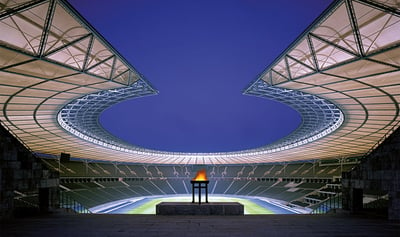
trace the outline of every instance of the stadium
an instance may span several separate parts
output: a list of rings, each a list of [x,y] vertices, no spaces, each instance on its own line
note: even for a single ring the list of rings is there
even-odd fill
[[[97,219],[102,224],[112,219],[123,222],[123,217],[99,215],[95,213],[133,214],[130,220],[143,225],[164,225],[162,235],[169,233],[168,223],[198,222],[211,228],[208,217],[164,217],[156,219],[154,205],[168,200],[190,202],[192,180],[199,169],[206,169],[210,202],[239,202],[245,206],[245,215],[240,220],[229,217],[209,220],[222,223],[219,230],[249,223],[255,224],[251,234],[262,235],[263,223],[285,222],[298,221],[302,235],[312,235],[306,223],[318,223],[319,218],[335,218],[326,219],[324,234],[344,235],[352,230],[351,224],[358,227],[361,235],[395,236],[400,229],[400,120],[399,116],[400,86],[400,4],[395,0],[336,0],[261,73],[242,91],[243,95],[279,102],[295,110],[302,117],[299,126],[288,135],[273,142],[254,148],[223,152],[182,152],[158,150],[132,144],[106,130],[99,121],[102,113],[109,108],[124,101],[157,95],[159,91],[108,42],[71,4],[64,0],[0,1],[0,119],[1,125],[0,148],[0,207],[2,231],[7,235],[24,235],[16,226],[21,224],[36,228],[29,218],[45,214],[51,217],[42,223],[50,223],[52,215],[63,216],[72,223]],[[331,221],[344,226],[337,229],[326,224]],[[271,217],[264,214],[303,214]],[[146,232],[143,226],[141,234],[156,235],[161,232]],[[30,217],[15,222],[9,221],[19,217]],[[29,236],[40,236],[41,228]],[[170,232],[174,235],[186,235],[179,232]]]

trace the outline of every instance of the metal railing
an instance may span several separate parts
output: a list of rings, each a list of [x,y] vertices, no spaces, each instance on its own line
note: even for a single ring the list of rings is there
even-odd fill
[[[66,192],[60,191],[60,208],[63,208],[72,211],[72,212],[82,214],[87,214],[92,212],[80,203],[69,196]]]
[[[315,209],[309,214],[325,214],[331,212],[335,212],[337,208],[338,209],[341,209],[342,207],[342,194],[336,194],[335,196],[331,197],[328,199],[315,205],[313,209]]]

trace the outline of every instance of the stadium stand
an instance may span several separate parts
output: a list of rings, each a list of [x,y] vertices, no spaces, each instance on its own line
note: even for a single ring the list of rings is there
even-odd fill
[[[128,198],[143,196],[187,194],[191,194],[191,186],[190,181],[193,177],[198,167],[191,165],[184,166],[168,165],[148,165],[105,162],[92,162],[85,160],[80,160],[63,162],[57,159],[46,158],[42,158],[43,163],[49,168],[60,172],[61,177],[60,184],[63,194],[88,209],[101,204]],[[252,165],[211,165],[206,167],[209,180],[209,193],[214,194],[250,196],[256,196],[274,199],[299,207],[308,207],[319,203],[327,199],[330,195],[334,197],[341,188],[340,181],[341,173],[352,169],[358,162],[345,160],[334,160],[327,162],[313,161]]]
[[[398,118],[399,104],[398,84],[399,60],[398,15],[398,5],[389,1],[349,0],[336,2],[336,6],[303,34],[301,40],[319,42],[315,50],[310,48],[305,58],[319,58],[324,55],[324,48],[332,46],[342,53],[329,55],[334,64],[321,68],[314,68],[317,74],[303,75],[280,83],[273,75],[279,68],[279,61],[273,63],[263,75],[269,78],[260,78],[248,92],[257,93],[268,88],[266,81],[278,84],[286,84],[287,91],[317,90],[339,103],[346,113],[346,120],[337,132],[341,135],[322,143],[315,142],[308,152],[327,145],[316,154],[326,157],[312,157],[322,159],[300,162],[287,155],[297,156],[299,147],[276,153],[281,154],[278,163],[244,165],[240,162],[236,165],[206,165],[210,179],[211,194],[258,196],[281,200],[290,205],[313,208],[315,213],[328,212],[332,207],[340,207],[343,199],[343,207],[353,213],[368,209],[385,211],[391,220],[400,220],[399,176],[400,164],[399,154],[400,134]],[[61,67],[77,76],[74,81],[80,88],[90,89],[85,82],[77,79],[88,75],[85,70],[77,71],[59,60],[53,67],[48,67],[48,59],[44,53],[48,34],[53,32],[51,15],[58,9],[63,9],[64,15],[91,36],[91,41],[104,43],[101,37],[88,26],[80,26],[84,21],[62,1],[54,1],[48,9],[47,19],[40,19],[47,24],[38,24],[30,15],[40,16],[43,1],[26,2],[20,6],[9,0],[5,5],[9,4],[2,13],[2,24],[6,27],[11,16],[21,20],[23,27],[7,27],[25,43],[18,45],[13,37],[2,41],[1,49],[4,62],[27,57],[26,61],[15,62],[3,66],[1,71],[3,75],[2,94],[3,98],[0,134],[1,170],[1,218],[10,218],[21,210],[38,209],[43,212],[60,207],[82,210],[111,201],[132,197],[190,193],[190,181],[197,169],[195,165],[170,165],[134,164],[100,161],[101,156],[108,160],[118,151],[102,147],[102,152],[89,148],[85,153],[79,153],[81,157],[93,156],[98,160],[64,161],[49,158],[58,152],[67,149],[82,152],[88,143],[82,143],[84,136],[78,137],[65,132],[56,121],[57,110],[67,102],[62,100],[49,112],[45,103],[49,98],[43,94],[21,95],[27,88],[24,82],[40,81],[41,85],[57,90],[50,84],[63,77],[49,77],[52,71],[57,72]],[[340,55],[349,54],[349,49],[324,38],[323,29],[331,28],[331,23],[347,17],[351,19],[345,26],[350,30],[342,35],[331,35],[333,41],[345,40],[358,49],[351,53],[351,59],[341,59]],[[33,42],[25,42],[23,38],[30,27],[38,27],[35,39],[43,38],[38,43],[39,51],[23,48]],[[293,54],[301,45],[299,40],[281,56],[291,60]],[[320,78],[329,75],[333,81],[329,83],[311,84],[315,75]],[[14,109],[32,100],[41,101],[38,105],[32,104],[28,110]],[[374,32],[385,32],[369,45],[363,45]],[[340,155],[345,158],[328,160],[346,147],[349,152]],[[297,58],[295,63],[283,71],[288,72],[303,64]],[[351,97],[343,98],[337,94],[345,88]],[[50,71],[37,72],[32,62]],[[48,154],[39,159],[30,149]],[[358,42],[347,41],[346,36],[355,34]],[[122,62],[119,54],[110,49],[110,55]],[[79,39],[69,41],[61,36],[60,42],[65,41],[70,46]],[[88,58],[92,47],[82,48]],[[50,118],[42,119],[43,113],[51,112]],[[121,158],[131,157],[131,153],[120,154]],[[24,75],[16,73],[17,68],[25,70]],[[61,88],[56,94],[61,95],[67,91]],[[115,87],[113,82],[102,89]],[[308,89],[300,88],[305,84],[311,85]],[[103,83],[101,79],[92,77],[98,83]],[[365,126],[357,127],[362,119]],[[130,71],[134,72],[130,65],[126,65]],[[364,16],[363,11],[372,14]],[[143,81],[136,86],[144,86]],[[156,153],[144,156],[152,157]],[[252,94],[262,96],[266,94]]]

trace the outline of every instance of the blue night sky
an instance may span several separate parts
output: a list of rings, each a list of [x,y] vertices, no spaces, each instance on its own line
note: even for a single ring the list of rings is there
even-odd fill
[[[99,120],[104,128],[116,136],[136,145],[157,150],[183,152],[218,152],[235,151],[259,147],[270,143],[289,134],[300,125],[301,119],[297,112],[285,105],[261,98],[242,95],[242,91],[298,37],[330,4],[332,0],[294,0],[290,1],[236,0],[205,0],[199,1],[183,0],[179,1],[171,0],[68,0],[83,16],[98,31],[159,91],[159,95],[134,99],[117,104],[103,112]]]

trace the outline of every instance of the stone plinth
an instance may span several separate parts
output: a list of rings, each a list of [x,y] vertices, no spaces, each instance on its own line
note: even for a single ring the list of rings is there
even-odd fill
[[[180,202],[162,202],[156,206],[156,214],[159,215],[244,215],[244,207],[242,204],[235,202],[225,202],[203,203],[200,206],[198,203]]]

